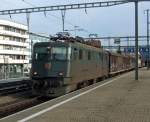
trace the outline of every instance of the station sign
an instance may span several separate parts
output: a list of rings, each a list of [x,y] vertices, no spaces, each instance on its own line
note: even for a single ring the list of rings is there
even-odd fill
[[[141,55],[144,60],[147,60],[147,56],[148,58],[150,54],[148,47],[147,49],[147,46],[140,46],[139,49],[139,51],[138,51]],[[125,49],[124,47],[124,52],[127,53],[135,53],[135,47],[126,47]]]
[[[120,38],[114,38],[114,43],[116,44],[120,44]]]
[[[134,53],[135,51],[135,47],[126,47],[128,48],[124,48],[124,52],[130,53]],[[149,51],[150,50],[146,47],[139,47],[139,52],[142,53],[148,53]]]

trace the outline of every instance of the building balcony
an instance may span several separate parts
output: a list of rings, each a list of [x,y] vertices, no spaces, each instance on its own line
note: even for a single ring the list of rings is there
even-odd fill
[[[25,47],[29,47],[29,43],[17,42],[18,41],[6,40],[0,40],[0,45],[9,45],[16,46]]]
[[[29,60],[21,60],[8,58],[3,59],[5,58],[0,58],[0,64],[28,64],[29,62]]]
[[[25,51],[13,50],[8,50],[0,49],[0,54],[5,55],[23,55],[27,56],[31,54],[30,53],[29,51]]]
[[[25,38],[23,39],[28,39],[29,37],[30,36],[26,34],[24,35],[23,35],[19,33],[8,31],[4,30],[0,30],[0,35],[12,36],[16,37]]]
[[[24,30],[27,30],[28,29],[27,26],[22,24],[10,21],[6,20],[0,20],[0,24],[3,25],[13,27]]]

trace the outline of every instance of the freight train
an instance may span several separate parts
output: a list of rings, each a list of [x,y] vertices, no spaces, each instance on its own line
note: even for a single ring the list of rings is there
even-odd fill
[[[33,82],[33,86],[32,88],[33,94],[44,96],[56,97],[70,92],[83,87],[94,83],[100,81],[100,79],[106,78],[117,74],[121,72],[124,72],[133,69],[134,67],[135,58],[133,56],[114,53],[113,53],[106,51],[99,47],[83,41],[78,41],[81,39],[71,38],[60,38],[62,39],[58,39],[53,42],[40,42],[35,44],[33,50],[33,54],[31,74],[31,78]]]

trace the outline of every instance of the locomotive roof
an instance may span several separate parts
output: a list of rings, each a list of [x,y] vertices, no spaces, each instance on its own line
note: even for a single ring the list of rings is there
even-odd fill
[[[115,56],[119,56],[130,57],[135,57],[129,54],[127,55],[128,54],[124,55],[126,54],[121,54],[117,53],[104,50],[102,49],[104,48],[100,48],[89,45],[82,43],[74,41],[76,42],[69,42],[63,41],[65,42],[60,41],[56,41],[54,42],[39,42],[34,44],[34,48],[36,46],[40,47],[45,46],[63,46],[68,47],[70,45],[74,46],[72,47],[77,47],[91,49],[96,51],[100,50],[105,52],[103,53],[108,53]]]
[[[63,46],[67,46],[68,44],[64,42],[60,42],[59,41],[55,42],[38,42],[33,45],[36,46],[40,47],[41,45],[41,47],[51,45],[51,46],[58,45]]]
[[[34,44],[34,48],[36,45],[37,47],[50,46],[64,46],[68,47],[69,45],[76,46],[80,47],[85,48],[96,50],[103,50],[103,48],[100,48],[89,45],[83,43],[77,42],[65,42],[57,41],[55,42],[38,42]]]
[[[117,56],[131,57],[135,57],[133,55],[127,54],[123,54],[112,52],[108,51],[106,51],[112,55]]]

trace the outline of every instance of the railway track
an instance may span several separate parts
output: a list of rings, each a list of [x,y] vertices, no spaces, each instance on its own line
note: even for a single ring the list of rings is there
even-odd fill
[[[21,81],[13,82],[6,82],[0,83],[0,118],[2,118],[6,116],[10,115],[17,112],[28,108],[39,104],[45,102],[43,101],[47,101],[46,99],[42,99],[41,97],[34,96],[31,94],[31,90],[32,82],[25,80]]]
[[[31,90],[31,82],[30,84],[28,80],[28,82],[17,81],[19,82],[16,82],[12,83],[14,82],[8,83],[1,83],[0,86],[0,95],[5,95],[19,92]]]
[[[27,99],[13,101],[5,104],[0,105],[0,118],[2,118],[17,112],[28,108],[42,103],[48,100],[49,99],[44,99],[40,97],[35,97]]]
[[[31,95],[32,94],[28,93],[25,95],[21,95],[21,94],[18,96],[16,97],[19,98],[10,102],[5,103],[1,104],[0,102],[0,118],[2,118],[12,114],[26,109],[37,105],[52,99],[48,98],[44,98],[37,96],[39,97],[35,96],[31,96]],[[22,98],[24,97],[22,96],[28,96],[26,97]],[[121,75],[123,73],[122,71]]]

